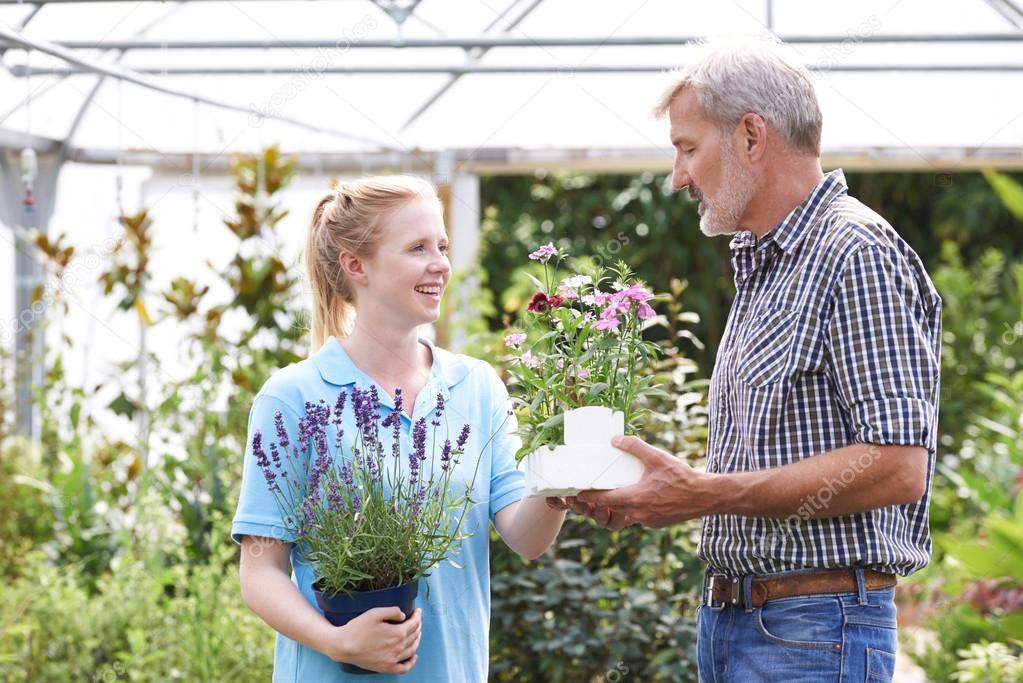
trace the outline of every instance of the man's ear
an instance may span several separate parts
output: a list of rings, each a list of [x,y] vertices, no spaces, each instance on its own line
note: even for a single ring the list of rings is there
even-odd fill
[[[767,123],[759,114],[747,113],[740,119],[739,128],[742,139],[742,151],[750,162],[758,162],[766,152],[768,129]]]
[[[350,281],[358,284],[365,285],[369,281],[362,261],[352,253],[345,251],[340,251],[338,257],[342,275]]]

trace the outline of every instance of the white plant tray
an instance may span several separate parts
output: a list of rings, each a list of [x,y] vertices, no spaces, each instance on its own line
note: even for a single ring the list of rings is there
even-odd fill
[[[574,495],[584,490],[605,490],[619,488],[637,483],[643,474],[643,466],[635,457],[610,446],[612,437],[624,434],[624,415],[620,412],[597,406],[589,406],[566,411],[564,421],[565,444],[554,448],[544,447],[526,456],[522,461],[525,472],[527,496],[538,497]]]

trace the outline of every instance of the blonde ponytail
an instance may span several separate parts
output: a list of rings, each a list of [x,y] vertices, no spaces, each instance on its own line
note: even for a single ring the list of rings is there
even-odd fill
[[[312,298],[311,353],[317,351],[330,336],[341,338],[349,335],[354,325],[355,309],[354,290],[341,269],[340,253],[348,252],[359,258],[371,258],[379,241],[381,222],[385,215],[414,199],[437,199],[436,191],[429,183],[413,176],[376,176],[362,179],[342,185],[322,198],[315,207],[306,242],[304,257]]]

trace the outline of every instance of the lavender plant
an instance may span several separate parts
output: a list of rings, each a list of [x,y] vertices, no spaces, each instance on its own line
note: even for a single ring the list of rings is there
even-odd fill
[[[470,485],[462,492],[455,491],[451,481],[470,435],[470,425],[464,424],[454,443],[445,437],[437,459],[438,432],[444,421],[444,398],[439,393],[432,421],[420,418],[413,425],[411,451],[403,458],[400,447],[403,400],[401,389],[396,389],[394,408],[381,420],[381,406],[376,386],[365,390],[353,386],[350,401],[356,431],[351,446],[351,458],[339,457],[344,437],[343,416],[349,394],[340,392],[334,405],[307,402],[294,439],[288,432],[279,411],[275,415],[276,441],[269,444],[269,455],[260,431],[253,432],[252,451],[279,508],[286,529],[294,536],[301,555],[317,574],[316,588],[327,595],[359,592],[399,586],[428,575],[431,568],[451,558],[467,535],[461,530],[481,460],[477,461]],[[328,433],[331,428],[337,431],[331,445]],[[382,436],[389,431],[390,444]]]
[[[563,443],[564,410],[591,405],[602,406],[624,413],[627,434],[635,434],[645,413],[644,398],[668,395],[653,385],[652,369],[661,347],[643,337],[645,329],[662,322],[648,302],[659,298],[642,284],[623,261],[608,269],[597,268],[559,276],[568,253],[548,244],[529,254],[529,258],[544,265],[543,280],[530,276],[537,288],[521,320],[521,328],[509,330],[504,343],[512,351],[509,366],[518,388],[513,394],[519,405],[519,431],[523,444],[516,456],[519,460],[544,445],[554,447]]]

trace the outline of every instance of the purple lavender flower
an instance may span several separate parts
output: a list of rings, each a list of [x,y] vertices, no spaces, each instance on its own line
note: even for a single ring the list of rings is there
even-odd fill
[[[410,487],[415,486],[418,480],[420,468],[420,463],[425,460],[426,438],[426,422],[425,418],[421,418],[413,425],[412,436],[412,449],[409,455]]]
[[[441,458],[442,470],[447,471],[451,468],[452,446],[450,439],[446,439],[442,447]]]
[[[461,432],[456,442],[456,449],[460,451],[464,449],[470,434],[470,427],[468,424],[464,424]]]
[[[262,446],[262,435],[260,430],[256,430],[253,435],[252,444],[252,450],[257,460],[257,464],[261,469],[264,475],[268,489],[272,492],[280,489],[276,483],[276,475],[271,468],[270,462]]]
[[[340,490],[336,483],[332,481],[328,487],[327,499],[330,506],[337,510],[343,509],[343,498]]]
[[[430,423],[435,427],[440,426],[440,421],[444,411],[445,405],[443,394],[438,393],[436,403],[434,420]]]
[[[282,449],[287,449],[290,443],[287,431],[283,423],[283,416],[280,410],[276,410],[274,417],[274,421],[279,444]]]
[[[354,493],[352,500],[352,507],[353,513],[357,514],[361,511],[361,507],[362,503],[361,497],[358,493]]]
[[[271,443],[271,457],[275,468],[279,470],[281,469],[281,457],[276,443]]]
[[[351,469],[348,463],[345,463],[341,469],[341,478],[346,487],[351,488],[354,486],[354,477]]]
[[[314,522],[314,513],[311,498],[305,498],[302,503],[302,506],[304,514],[306,525],[312,526]]]
[[[346,391],[341,391],[338,396],[334,408],[334,424],[340,426],[346,399]]]

